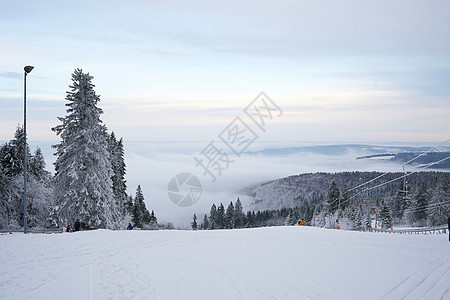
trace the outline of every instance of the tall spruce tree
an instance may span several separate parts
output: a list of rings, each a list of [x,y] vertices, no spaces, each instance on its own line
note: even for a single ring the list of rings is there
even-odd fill
[[[209,223],[207,215],[205,214],[202,225],[202,229],[206,230],[209,229]]]
[[[89,227],[119,229],[122,216],[120,209],[114,200],[112,177],[113,173],[107,138],[106,129],[99,116],[104,112],[98,107],[99,97],[95,92],[92,82],[93,77],[77,68],[72,75],[72,84],[66,96],[67,116],[57,118],[63,123],[51,129],[61,137],[61,142],[55,146],[57,158],[55,164],[55,188],[56,208],[53,214],[55,225],[64,226],[78,219]]]
[[[209,227],[207,227],[211,230],[217,229],[216,221],[217,219],[217,209],[215,204],[212,204],[210,211],[209,222]]]
[[[228,206],[225,214],[224,227],[228,229],[233,229],[234,227],[234,207],[233,202],[230,202],[230,203]]]
[[[146,224],[150,224],[151,221],[155,221],[156,224],[156,217],[154,216],[154,212],[152,211],[153,215],[153,219],[152,216],[149,212],[146,207],[143,193],[141,188],[139,184],[136,191],[136,195],[134,199],[134,202],[132,210],[132,221],[135,227],[141,228]]]
[[[125,177],[126,171],[126,166],[124,158],[124,154],[123,141],[121,137],[119,140],[117,140],[113,131],[111,134],[107,136],[109,148],[111,159],[111,163],[113,174],[111,178],[113,186],[112,186],[114,198],[116,204],[120,209],[122,214],[125,214],[126,210],[126,204],[127,198],[126,189],[127,189]]]
[[[45,170],[46,165],[44,157],[42,153],[42,150],[38,147],[35,151],[33,156],[30,158],[29,167],[29,172],[38,180],[44,180],[51,175],[49,174],[51,173]]]
[[[383,230],[384,229],[389,229],[393,225],[392,220],[391,210],[390,209],[385,201],[382,201],[382,207],[380,213],[380,218]]]
[[[236,203],[234,209],[234,228],[242,228],[244,225],[244,220],[245,214],[244,216],[242,204],[239,198],[237,198]]]
[[[216,218],[215,222],[216,222],[217,229],[221,229],[225,228],[225,209],[222,203],[218,206],[217,211]]]
[[[197,221],[197,217],[195,213],[193,216],[193,223],[192,221],[191,226],[193,230],[197,230],[198,226]]]

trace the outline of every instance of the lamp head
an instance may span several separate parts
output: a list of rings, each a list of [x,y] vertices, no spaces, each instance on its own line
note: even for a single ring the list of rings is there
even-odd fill
[[[34,67],[32,66],[26,66],[25,65],[24,70],[27,74],[31,72],[32,71]]]

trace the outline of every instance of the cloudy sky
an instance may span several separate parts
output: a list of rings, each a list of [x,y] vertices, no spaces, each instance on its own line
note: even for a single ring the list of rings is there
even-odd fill
[[[1,0],[0,21],[0,140],[9,140],[23,117],[23,66],[28,65],[36,66],[28,78],[28,130],[30,140],[57,140],[50,128],[58,124],[57,117],[65,114],[64,99],[73,69],[81,68],[93,75],[97,93],[101,95],[102,118],[110,130],[130,141],[207,141],[215,139],[224,127],[261,91],[265,91],[284,111],[283,117],[273,123],[263,138],[269,141],[307,141],[325,143],[439,142],[447,139],[450,131],[450,22],[448,16],[450,5],[448,1],[235,1],[43,1]]]
[[[241,1],[113,1],[42,1],[0,0],[0,141],[11,140],[17,125],[23,123],[23,66],[35,65],[27,80],[28,135],[31,145],[42,147],[50,169],[54,159],[50,145],[59,139],[50,129],[59,123],[56,117],[65,115],[65,97],[73,70],[78,67],[93,75],[97,94],[101,95],[100,107],[104,110],[103,120],[109,129],[125,139],[128,187],[131,194],[140,183],[147,201],[161,219],[174,222],[174,216],[180,216],[186,225],[194,212],[206,212],[211,204],[236,200],[229,193],[249,184],[303,172],[355,170],[379,170],[400,171],[399,166],[354,166],[354,155],[336,158],[312,157],[247,157],[238,159],[219,183],[211,185],[194,163],[192,153],[198,153],[211,141],[219,141],[218,135],[237,117],[244,117],[243,109],[263,90],[284,113],[271,121],[264,132],[258,131],[259,141],[252,145],[251,151],[269,147],[354,143],[382,144],[419,143],[438,144],[450,138],[450,1]],[[182,211],[167,199],[167,184],[174,175],[184,171],[192,172],[202,180],[204,191],[198,205]]]

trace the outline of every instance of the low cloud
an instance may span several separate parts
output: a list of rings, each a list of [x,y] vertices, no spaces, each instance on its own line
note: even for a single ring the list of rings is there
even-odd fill
[[[251,199],[245,196],[242,190],[247,187],[280,178],[304,173],[353,171],[382,171],[403,172],[400,164],[395,163],[384,160],[356,160],[356,157],[371,154],[375,151],[398,152],[396,147],[355,147],[347,146],[307,147],[300,151],[295,151],[290,154],[284,150],[272,150],[266,153],[243,154],[241,158],[229,153],[230,160],[234,160],[215,182],[198,167],[193,159],[209,142],[125,142],[125,160],[127,168],[126,176],[128,193],[134,196],[138,185],[142,187],[148,210],[154,210],[159,222],[171,222],[177,227],[184,228],[189,227],[194,212],[201,221],[204,215],[209,213],[210,208],[213,203],[217,205],[221,203],[227,206],[231,201],[235,202],[238,196],[242,201],[246,210],[249,206]],[[184,208],[177,206],[170,201],[167,191],[169,182],[176,175],[185,172],[191,173],[198,177],[202,185],[202,194],[199,200],[193,206]],[[49,171],[54,172],[53,163],[55,159],[53,155],[54,151],[51,146],[57,142],[33,142],[29,143],[33,152],[38,146],[42,149]],[[251,150],[258,151],[270,148],[277,149],[288,147],[309,146],[311,144],[288,142],[259,142],[252,145]],[[411,166],[407,166],[408,171],[416,170]]]
[[[227,206],[231,201],[235,202],[238,196],[243,201],[244,207],[248,207],[250,199],[241,192],[243,188],[275,179],[303,173],[352,171],[389,171],[398,172],[402,171],[400,165],[391,162],[370,160],[355,160],[356,156],[367,154],[364,150],[358,151],[352,150],[336,155],[326,155],[314,153],[302,153],[287,155],[266,155],[260,154],[237,156],[230,155],[230,159],[234,160],[216,181],[212,182],[211,176],[203,174],[203,169],[197,167],[193,157],[205,147],[207,143],[139,143],[138,148],[133,145],[128,145],[126,157],[127,169],[127,182],[130,193],[134,194],[137,184],[141,185],[149,209],[154,209],[160,221],[169,221],[180,227],[187,227],[192,220],[194,212],[202,220],[204,214],[208,214],[213,202],[217,205],[221,203]],[[203,189],[201,198],[193,206],[186,208],[178,207],[171,202],[167,193],[167,186],[172,177],[183,172],[192,173],[200,179]],[[143,155],[146,151],[147,155]]]

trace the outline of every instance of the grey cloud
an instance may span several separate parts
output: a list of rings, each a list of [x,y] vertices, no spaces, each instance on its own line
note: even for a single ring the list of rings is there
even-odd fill
[[[8,78],[13,79],[21,79],[19,80],[23,79],[23,73],[15,72],[1,72],[0,75],[0,77]]]
[[[178,29],[176,24],[169,27],[170,31],[174,38],[192,47],[203,47],[215,52],[225,52],[258,55],[296,56],[304,54],[315,55],[354,55],[389,54],[418,55],[425,53],[448,54],[450,50],[450,41],[447,37],[450,33],[446,13],[450,8],[448,3],[440,2],[430,5],[415,1],[400,3],[357,2],[353,1],[339,2],[334,1],[311,5],[304,2],[295,3],[283,1],[260,3],[252,8],[249,4],[230,3],[224,11],[210,8],[202,13],[197,13],[197,20],[192,20],[191,15],[185,18],[189,25]]]

